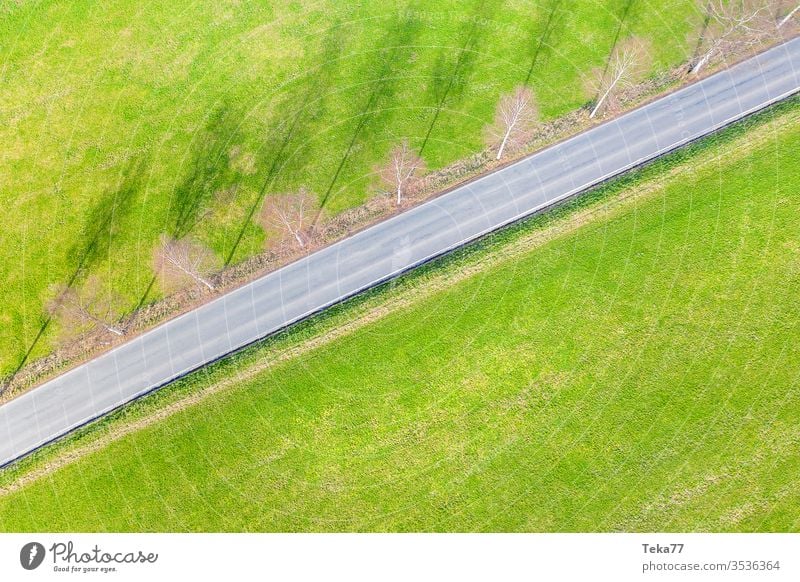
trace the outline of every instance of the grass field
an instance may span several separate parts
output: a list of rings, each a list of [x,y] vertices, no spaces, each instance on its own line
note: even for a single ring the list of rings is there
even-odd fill
[[[361,530],[646,531],[661,530],[800,531],[800,343],[800,315],[800,240],[796,226],[800,205],[800,108],[796,103],[766,117],[747,132],[736,129],[690,155],[682,154],[627,179],[628,188],[613,186],[558,218],[543,217],[492,244],[386,290],[360,312],[364,321],[334,340],[303,348],[293,357],[275,358],[269,346],[252,351],[235,365],[191,377],[182,388],[190,394],[224,380],[234,385],[121,438],[45,475],[0,498],[0,529],[7,531],[58,530]],[[147,401],[133,407],[129,422],[154,414]],[[13,475],[42,468],[46,455]]]
[[[332,2],[132,2],[56,1],[0,2],[0,141],[0,202],[5,210],[0,221],[0,275],[5,287],[0,299],[0,376],[14,369],[45,323],[44,306],[54,295],[53,286],[95,275],[117,297],[121,313],[160,296],[158,286],[153,287],[152,256],[160,233],[191,234],[208,244],[222,262],[240,260],[262,249],[264,234],[251,218],[266,195],[309,187],[330,214],[362,202],[375,188],[374,168],[401,137],[409,137],[433,170],[482,148],[483,127],[491,120],[499,95],[526,81],[534,88],[544,117],[553,118],[587,103],[583,76],[606,61],[615,38],[635,34],[651,41],[654,72],[684,60],[689,50],[687,36],[700,20],[693,0],[520,1],[515,0]],[[57,321],[36,343],[31,358],[49,353],[58,335]]]

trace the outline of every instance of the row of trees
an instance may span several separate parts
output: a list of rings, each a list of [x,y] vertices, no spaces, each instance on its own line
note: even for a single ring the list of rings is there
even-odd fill
[[[786,9],[782,0],[701,0],[707,18],[698,43],[698,53],[689,64],[689,71],[696,76],[713,60],[762,43],[789,23],[800,10],[800,3]],[[646,42],[636,37],[629,37],[615,45],[605,68],[594,69],[587,82],[588,89],[595,97],[589,115],[592,119],[605,110],[617,107],[619,95],[641,80],[651,69],[651,50]],[[536,130],[539,117],[533,93],[528,87],[521,86],[500,98],[493,123],[486,127],[487,145],[495,151],[495,160],[501,160],[505,154],[530,141]],[[401,204],[406,191],[411,189],[424,169],[424,162],[409,146],[408,141],[404,140],[390,152],[388,163],[378,171],[382,183],[394,193],[397,205]]]
[[[800,10],[800,4],[787,8],[769,0],[710,0],[705,3],[707,22],[688,70],[696,76],[713,60],[763,42],[767,36],[787,25]],[[120,302],[102,286],[97,278],[91,276],[79,290],[65,286],[56,290],[48,309],[51,315],[59,317],[71,328],[85,329],[91,327],[119,337],[127,332],[125,326],[119,322]],[[214,274],[220,266],[214,254],[205,246],[187,237],[178,239],[164,236],[153,256],[153,266],[164,289],[170,292],[190,284],[203,291],[215,291]],[[594,118],[604,111],[615,108],[620,94],[639,81],[650,69],[650,50],[646,43],[632,36],[616,44],[605,68],[593,70],[586,87],[595,95],[588,117]],[[317,196],[302,188],[299,192],[267,197],[259,216],[260,224],[282,248],[294,252],[307,250],[313,239],[313,217],[318,205]],[[486,129],[486,141],[497,161],[530,141],[536,131],[540,119],[532,91],[527,87],[521,86],[500,98],[494,120]],[[389,151],[387,161],[375,171],[382,185],[398,207],[416,187],[425,171],[424,161],[405,139]]]
[[[52,317],[58,318],[66,329],[72,331],[83,331],[98,330],[119,337],[127,333],[127,324],[119,317],[123,310],[123,300],[111,290],[104,286],[98,277],[90,276],[81,287],[64,285],[55,287],[52,299],[47,306],[47,312]],[[204,290],[213,291],[215,287],[212,275],[219,267],[215,255],[206,247],[198,242],[186,238],[179,240],[164,236],[160,241],[153,258],[154,269],[166,291],[174,291],[190,283]]]

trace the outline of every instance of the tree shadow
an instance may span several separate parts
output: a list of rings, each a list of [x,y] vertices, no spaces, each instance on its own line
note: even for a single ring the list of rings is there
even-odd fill
[[[471,16],[462,26],[458,36],[465,39],[458,52],[455,64],[451,64],[447,51],[440,52],[433,70],[429,92],[429,96],[435,105],[433,116],[418,151],[418,155],[422,156],[439,119],[441,112],[446,105],[451,104],[460,98],[472,75],[479,52],[480,41],[485,33],[485,28],[479,24],[490,19],[503,0],[478,0],[474,5]]]
[[[558,30],[563,20],[564,13],[561,9],[563,5],[563,0],[549,0],[546,10],[547,16],[541,26],[535,28],[531,36],[532,43],[531,50],[532,54],[531,58],[531,62],[524,81],[523,85],[529,85],[533,72],[540,60],[546,56],[552,48],[553,44],[552,40],[554,32]]]
[[[255,214],[261,206],[266,195],[274,185],[278,177],[289,164],[303,164],[303,156],[289,154],[291,144],[305,144],[311,139],[313,121],[321,117],[326,108],[326,101],[337,70],[342,50],[342,38],[343,30],[337,23],[329,29],[322,45],[321,61],[318,66],[308,71],[303,78],[305,85],[304,90],[291,91],[283,100],[277,115],[278,119],[269,131],[270,143],[276,144],[267,156],[270,161],[259,190],[244,218],[233,243],[224,260],[224,266],[230,265]]]
[[[203,210],[207,208],[216,191],[225,186],[234,184],[238,175],[228,162],[228,153],[232,143],[239,130],[237,122],[242,118],[233,113],[227,105],[220,105],[209,115],[205,128],[194,140],[198,144],[190,168],[179,184],[174,189],[170,200],[167,229],[168,233],[176,239],[181,239],[191,232],[198,222]]]
[[[229,164],[230,151],[240,130],[242,115],[232,110],[228,105],[223,103],[212,110],[208,116],[204,129],[195,137],[196,149],[192,155],[192,162],[187,172],[172,192],[165,231],[173,238],[180,241],[194,230],[205,214],[217,192],[238,182],[241,174]],[[145,305],[157,281],[157,276],[153,274],[139,300],[133,309],[134,313]]]
[[[401,79],[398,73],[402,70],[403,56],[407,57],[415,39],[420,32],[422,23],[413,10],[407,9],[397,13],[382,38],[376,44],[375,55],[359,78],[373,79],[372,88],[359,107],[358,121],[327,187],[321,197],[319,207],[311,225],[313,231],[331,197],[340,176],[351,156],[357,143],[364,133],[390,115],[390,110],[384,106],[390,103],[396,93]]]
[[[87,213],[83,229],[84,235],[67,250],[67,259],[74,267],[65,284],[68,289],[73,289],[96,263],[109,256],[112,244],[119,231],[120,225],[124,224],[129,216],[136,198],[141,189],[148,160],[144,157],[128,163],[122,172],[118,187],[103,193]],[[35,337],[23,354],[14,369],[0,384],[0,393],[4,392],[17,376],[30,357],[36,347],[44,336],[52,321],[52,316],[48,315],[43,319]]]
[[[708,2],[706,3],[703,12],[703,19],[694,48],[692,52],[691,62],[694,62],[698,57],[704,42],[706,33],[709,27],[711,19],[711,13]]]
[[[76,266],[72,276],[67,285],[71,287],[83,272],[90,270],[98,261],[108,256],[113,240],[118,233],[120,225],[124,224],[132,209],[134,200],[141,189],[144,172],[148,161],[142,157],[135,161],[131,162],[123,171],[119,185],[116,189],[105,192],[88,211],[83,228],[85,235],[70,248],[67,254],[69,261]]]
[[[615,12],[617,15],[618,25],[616,29],[615,34],[608,52],[601,79],[605,77],[611,64],[613,55],[621,36],[624,27],[630,24],[632,17],[632,9],[636,3],[636,0],[622,0],[621,4]]]

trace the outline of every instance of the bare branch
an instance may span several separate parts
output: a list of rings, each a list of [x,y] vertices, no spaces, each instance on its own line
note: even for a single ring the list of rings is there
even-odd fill
[[[595,104],[590,114],[590,118],[594,118],[617,94],[633,85],[647,72],[650,62],[650,52],[644,42],[637,38],[631,37],[618,43],[611,55],[608,66],[605,71],[596,69],[594,79],[590,86],[597,95]]]
[[[381,181],[393,189],[396,199],[396,205],[400,205],[403,197],[411,187],[425,168],[424,160],[411,149],[407,140],[403,141],[391,150],[388,163],[378,171]]]
[[[183,281],[189,280],[209,290],[214,290],[215,286],[209,279],[209,273],[213,271],[215,264],[213,253],[203,245],[186,239],[177,240],[163,235],[160,244],[155,253],[154,264],[156,272],[161,276],[163,282],[168,287],[180,286]]]
[[[61,320],[71,333],[83,331],[87,327],[95,329],[101,329],[116,336],[122,336],[126,332],[119,322],[116,298],[109,292],[104,290],[100,280],[91,276],[80,290],[65,286],[58,286],[55,291],[55,297],[47,306],[47,310],[50,315]]]
[[[512,93],[502,96],[499,102],[494,123],[487,128],[487,136],[490,146],[497,148],[496,160],[500,160],[507,149],[520,146],[531,138],[538,119],[538,110],[530,88],[519,86]]]
[[[260,219],[263,228],[268,231],[274,231],[280,234],[284,242],[291,241],[292,246],[303,248],[308,244],[310,236],[310,223],[313,217],[313,211],[317,204],[317,200],[315,196],[305,189],[301,189],[297,194],[274,195],[267,198],[262,209]]]
[[[735,1],[717,0],[709,0],[707,4],[709,23],[703,38],[703,51],[692,65],[691,70],[696,76],[713,58],[762,43],[770,33],[774,32],[772,13],[771,0],[739,0]]]

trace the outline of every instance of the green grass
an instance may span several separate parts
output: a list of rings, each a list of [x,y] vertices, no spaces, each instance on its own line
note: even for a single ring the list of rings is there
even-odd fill
[[[259,206],[262,184],[267,195],[309,186],[331,214],[364,201],[374,189],[373,169],[400,137],[409,137],[434,170],[481,148],[483,128],[492,118],[499,95],[528,80],[536,92],[544,118],[551,119],[586,104],[583,78],[593,67],[602,66],[617,35],[636,34],[652,42],[654,72],[683,61],[688,51],[687,35],[700,19],[693,0],[616,0],[562,3],[511,0],[336,2],[115,2],[113,6],[91,1],[38,1],[0,3],[0,196],[4,210],[0,225],[0,277],[5,285],[0,301],[0,376],[13,370],[47,322],[43,307],[52,296],[52,286],[96,275],[119,297],[122,312],[161,296],[158,286],[152,287],[152,254],[160,233],[192,234],[210,245],[221,259],[240,260],[262,249],[264,234],[249,216]],[[60,333],[55,321],[35,344],[31,359],[49,353]]]
[[[459,530],[547,531],[666,530],[796,531],[800,529],[799,353],[800,243],[795,225],[800,207],[800,129],[796,102],[745,134],[740,126],[689,154],[680,154],[627,180],[636,190],[653,190],[614,208],[616,186],[577,204],[578,210],[598,210],[594,218],[506,261],[497,259],[509,246],[525,244],[526,236],[561,227],[582,215],[562,210],[560,218],[545,217],[445,263],[450,274],[485,265],[467,279],[449,284],[431,267],[427,275],[412,277],[405,295],[418,298],[412,304],[300,357],[291,359],[148,428],[122,438],[0,500],[0,529],[7,531],[52,530]],[[266,347],[241,355],[237,366],[224,365],[188,381],[196,386],[235,374],[270,355]],[[404,293],[402,285],[381,292],[388,305]]]

